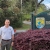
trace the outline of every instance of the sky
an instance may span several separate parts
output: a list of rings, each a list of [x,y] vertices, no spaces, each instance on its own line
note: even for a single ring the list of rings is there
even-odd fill
[[[50,8],[50,0],[45,0],[41,3],[45,4],[48,9]],[[41,0],[39,0],[39,1],[40,1]]]

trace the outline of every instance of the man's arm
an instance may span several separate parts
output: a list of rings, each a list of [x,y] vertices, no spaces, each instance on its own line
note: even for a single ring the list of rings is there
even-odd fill
[[[12,41],[11,46],[13,46],[14,42],[14,31],[12,27]]]
[[[14,35],[12,35],[12,41],[11,46],[15,45],[14,44]]]
[[[12,35],[12,42],[14,42],[14,35]]]

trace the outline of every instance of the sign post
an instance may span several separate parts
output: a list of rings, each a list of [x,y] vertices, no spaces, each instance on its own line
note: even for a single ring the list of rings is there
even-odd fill
[[[43,12],[35,16],[32,12],[31,24],[33,30],[38,29],[44,28],[45,29],[50,29],[50,11],[45,11],[47,12]]]

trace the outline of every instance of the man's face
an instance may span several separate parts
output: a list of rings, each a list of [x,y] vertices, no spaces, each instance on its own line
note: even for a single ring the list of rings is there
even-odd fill
[[[6,20],[5,23],[6,26],[9,26],[10,22],[9,20]]]

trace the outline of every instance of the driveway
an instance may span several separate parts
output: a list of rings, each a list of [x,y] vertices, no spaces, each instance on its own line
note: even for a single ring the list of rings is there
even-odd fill
[[[24,24],[28,24],[31,25],[31,22],[27,21],[23,21]]]

